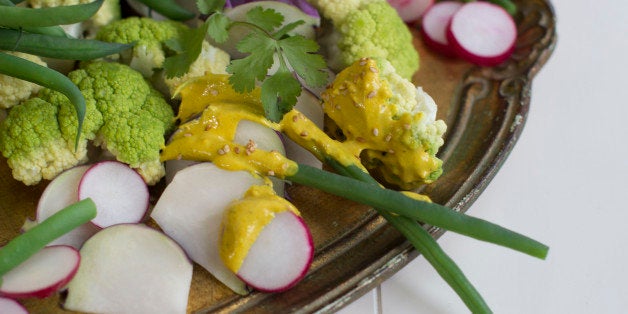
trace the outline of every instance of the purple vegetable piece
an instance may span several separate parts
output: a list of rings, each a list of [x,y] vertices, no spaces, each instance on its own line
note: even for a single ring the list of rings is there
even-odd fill
[[[281,2],[295,6],[305,13],[313,17],[318,18],[320,17],[318,11],[305,0],[275,0]],[[247,3],[260,1],[262,0],[226,0],[225,8],[230,8]]]

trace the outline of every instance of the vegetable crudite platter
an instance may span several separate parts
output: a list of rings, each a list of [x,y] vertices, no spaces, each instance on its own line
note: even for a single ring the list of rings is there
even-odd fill
[[[504,163],[522,131],[530,105],[532,80],[552,53],[556,42],[555,15],[549,1],[417,1],[423,17],[396,14],[387,2],[374,0],[348,1],[330,7],[331,0],[310,1],[316,9],[268,2],[225,1],[70,1],[66,6],[46,7],[46,1],[0,1],[0,37],[0,90],[3,112],[0,133],[0,312],[31,313],[80,313],[87,312],[172,313],[183,312],[330,313],[370,291],[421,253],[473,312],[490,312],[490,300],[484,300],[435,240],[447,230],[469,236],[468,241],[482,240],[522,252],[521,258],[545,258],[549,248],[535,239],[465,214]],[[495,24],[472,34],[477,16]],[[404,31],[382,37],[381,24]],[[491,35],[499,38],[491,45],[482,41]],[[393,43],[396,51],[387,55],[385,45]],[[370,27],[360,34],[357,25]]]

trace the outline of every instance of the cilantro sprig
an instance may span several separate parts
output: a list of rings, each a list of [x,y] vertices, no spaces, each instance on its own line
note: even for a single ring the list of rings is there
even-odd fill
[[[200,53],[202,41],[207,33],[216,43],[223,43],[229,40],[229,30],[236,25],[245,28],[250,32],[236,44],[236,49],[246,55],[243,59],[232,60],[226,71],[231,74],[229,81],[235,91],[242,93],[249,92],[261,83],[261,98],[266,117],[271,120],[277,122],[296,104],[303,85],[311,87],[320,87],[327,83],[326,63],[321,55],[317,54],[319,46],[315,41],[290,33],[305,21],[298,21],[284,24],[285,19],[283,15],[275,10],[256,7],[247,12],[245,21],[234,21],[223,13],[225,0],[198,0],[197,5],[201,13],[209,16],[203,25],[196,29],[192,29],[182,37],[166,44],[178,54],[166,59],[164,66],[167,76],[182,76]]]

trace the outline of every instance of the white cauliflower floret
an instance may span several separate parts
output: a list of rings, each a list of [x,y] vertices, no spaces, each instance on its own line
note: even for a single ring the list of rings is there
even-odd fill
[[[36,84],[6,75],[0,74],[0,98],[0,108],[10,108],[31,97],[32,95],[37,93],[42,87]],[[6,53],[25,59],[43,66],[48,66],[42,59],[37,56],[32,55],[19,52],[10,52],[6,51],[3,53]]]
[[[220,74],[227,74],[226,69],[230,62],[230,56],[224,51],[211,45],[208,41],[203,41],[202,46],[202,50],[196,61],[191,64],[188,72],[184,75],[180,77],[165,78],[165,83],[168,87],[170,94],[174,95],[177,88],[183,83],[193,78],[203,76],[207,73]]]

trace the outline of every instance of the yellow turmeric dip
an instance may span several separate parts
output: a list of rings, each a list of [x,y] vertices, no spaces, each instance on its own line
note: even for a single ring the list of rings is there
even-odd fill
[[[288,112],[278,124],[264,118],[259,87],[248,93],[237,93],[230,86],[227,75],[210,74],[184,84],[179,90],[182,100],[178,116],[183,122],[161,154],[161,160],[180,159],[211,161],[220,167],[231,170],[245,170],[258,175],[284,178],[298,171],[298,165],[277,152],[268,152],[255,149],[255,142],[245,146],[232,143],[239,120],[249,120],[282,132],[322,160],[329,157],[345,166],[354,165],[364,169],[363,164],[370,168],[378,169],[384,179],[404,189],[411,189],[420,184],[430,182],[438,176],[442,162],[415,138],[413,127],[420,124],[423,114],[406,111],[390,102],[394,98],[389,80],[380,77],[376,62],[371,59],[362,59],[341,72],[334,81],[322,95],[324,112],[342,129],[345,140],[341,142],[332,139],[296,109]]]
[[[276,214],[286,211],[290,211],[299,216],[300,214],[296,207],[285,199],[276,195],[271,187],[267,185],[260,185],[258,186],[252,186],[245,194],[242,199],[232,202],[223,217],[222,226],[222,235],[220,249],[220,256],[227,267],[235,273],[237,273],[245,259],[250,249],[265,226],[272,221]]]
[[[183,122],[163,150],[161,156],[162,161],[176,159],[210,161],[222,168],[235,171],[242,170],[261,176],[289,177],[298,171],[298,164],[278,152],[256,149],[255,143],[251,141],[246,145],[238,145],[233,142],[238,124],[241,120],[249,120],[282,132],[322,160],[330,157],[345,166],[357,166],[363,169],[362,163],[377,163],[385,179],[403,188],[413,188],[417,182],[429,182],[430,176],[438,170],[441,162],[426,150],[413,136],[412,126],[418,123],[423,117],[421,113],[414,114],[401,110],[389,103],[393,97],[388,81],[380,78],[376,62],[369,59],[363,59],[341,72],[333,83],[322,96],[324,112],[341,128],[346,139],[342,142],[332,139],[296,109],[288,112],[278,124],[265,118],[258,88],[249,93],[240,94],[233,90],[226,75],[209,74],[184,84],[179,91],[182,99],[178,116]],[[270,186],[257,186],[251,188],[242,200],[234,202],[223,221],[221,256],[230,269],[237,272],[252,245],[264,226],[270,222],[276,213],[287,210],[299,213],[288,201],[274,194]],[[412,193],[410,197],[430,201],[423,196]]]

